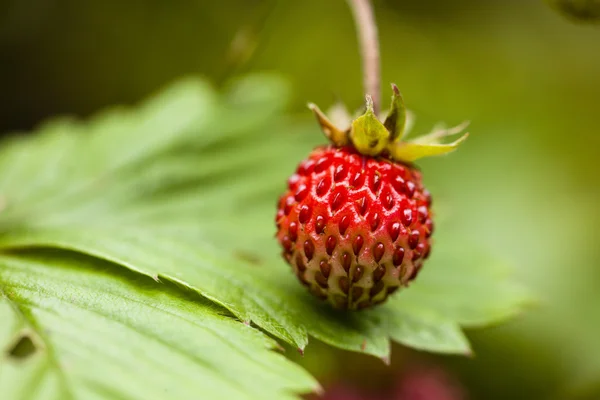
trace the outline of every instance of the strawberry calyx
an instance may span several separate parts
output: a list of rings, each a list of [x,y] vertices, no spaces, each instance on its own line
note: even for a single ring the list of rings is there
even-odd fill
[[[446,154],[453,151],[470,135],[466,132],[459,138],[449,143],[444,143],[445,138],[461,133],[467,127],[468,121],[452,128],[435,127],[430,133],[408,140],[403,140],[412,128],[413,117],[406,109],[402,96],[396,85],[392,84],[392,96],[390,109],[385,119],[381,118],[375,114],[371,97],[366,95],[366,111],[352,121],[344,106],[338,105],[329,113],[336,122],[332,122],[317,106],[311,103],[307,106],[313,111],[322,130],[325,135],[335,147],[352,146],[361,154],[373,157],[381,157],[400,162],[411,162],[424,157]]]

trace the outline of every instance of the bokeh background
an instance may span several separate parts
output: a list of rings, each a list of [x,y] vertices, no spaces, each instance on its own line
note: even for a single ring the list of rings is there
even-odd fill
[[[424,131],[440,120],[453,124],[470,119],[472,136],[457,155],[422,161],[427,186],[436,196],[436,212],[472,240],[464,246],[483,247],[514,266],[515,276],[535,291],[539,304],[521,317],[501,326],[469,332],[476,354],[472,359],[433,356],[395,347],[391,367],[375,359],[334,350],[313,342],[303,358],[292,356],[312,371],[328,389],[329,399],[406,399],[424,389],[423,399],[600,399],[600,158],[600,26],[566,18],[541,0],[374,0],[382,44],[383,82],[397,82],[417,119],[416,131]],[[301,119],[312,119],[304,105],[310,100],[326,108],[339,98],[352,108],[359,107],[363,98],[360,66],[352,18],[344,0],[230,0],[214,1],[192,0],[0,0],[0,132],[30,129],[47,117],[62,114],[88,115],[110,104],[136,102],[182,75],[202,75],[220,86],[234,75],[255,71],[268,71],[285,76],[294,87],[289,111]]]

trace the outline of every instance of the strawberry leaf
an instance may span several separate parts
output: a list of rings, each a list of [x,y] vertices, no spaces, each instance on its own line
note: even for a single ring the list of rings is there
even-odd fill
[[[25,258],[41,249],[59,249],[67,262],[72,251],[122,268],[124,274],[135,273],[162,282],[173,282],[197,292],[245,322],[251,323],[303,350],[310,336],[343,349],[363,352],[384,358],[389,357],[390,339],[420,349],[447,353],[467,354],[471,351],[460,327],[491,324],[517,313],[529,300],[529,295],[505,277],[506,269],[485,257],[477,257],[452,241],[453,232],[438,229],[433,256],[414,285],[394,296],[386,305],[360,313],[339,313],[320,303],[300,286],[286,264],[278,257],[280,251],[273,238],[275,201],[296,165],[319,140],[316,127],[282,117],[280,108],[285,96],[285,85],[273,78],[254,76],[238,82],[220,97],[203,83],[192,79],[180,82],[134,110],[115,109],[99,115],[86,123],[64,120],[41,126],[36,135],[5,142],[0,149],[0,198],[4,198],[4,210],[0,212],[0,251],[12,251]]]
[[[5,399],[76,399],[99,398],[144,399],[166,396],[179,399],[209,398],[214,399],[294,399],[293,392],[303,392],[317,388],[313,379],[300,368],[272,350],[277,344],[258,331],[229,317],[226,311],[194,293],[167,282],[158,283],[131,273],[127,274],[120,267],[91,258],[52,250],[0,255],[0,342],[6,350],[0,359],[0,386]]]

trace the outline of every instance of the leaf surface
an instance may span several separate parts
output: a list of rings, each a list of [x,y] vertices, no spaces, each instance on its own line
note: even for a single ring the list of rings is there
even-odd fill
[[[202,398],[221,399],[296,398],[292,393],[313,390],[318,386],[306,372],[271,349],[276,348],[276,343],[258,331],[227,316],[224,310],[189,290],[184,290],[169,282],[158,283],[148,278],[131,273],[124,273],[120,267],[88,257],[61,251],[47,250],[15,255],[0,255],[0,315],[3,321],[0,336],[5,351],[0,360],[0,386],[5,399],[155,399],[162,398],[193,399]],[[29,342],[34,345],[27,351],[17,352],[18,344]]]

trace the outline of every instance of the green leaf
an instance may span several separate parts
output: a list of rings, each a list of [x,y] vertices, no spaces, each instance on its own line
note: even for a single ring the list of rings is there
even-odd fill
[[[466,327],[480,327],[503,321],[516,315],[523,307],[533,305],[534,301],[529,292],[520,285],[510,281],[509,268],[497,261],[471,248],[466,247],[456,239],[436,244],[436,255],[432,259],[431,268],[424,269],[418,280],[414,285],[414,290],[408,290],[402,298],[395,299],[396,306],[400,309],[413,312],[419,309],[428,310],[435,310],[436,314]]]
[[[0,316],[2,320],[0,343],[7,349],[0,359],[0,386],[5,399],[83,399],[106,398],[139,399],[160,398],[195,399],[199,398],[222,399],[293,399],[295,393],[318,388],[314,380],[298,367],[270,349],[277,348],[275,342],[256,330],[224,315],[225,311],[190,291],[181,289],[169,282],[158,283],[134,274],[123,274],[119,267],[83,256],[53,250],[22,255],[0,255]]]
[[[179,83],[135,110],[106,112],[86,123],[64,122],[43,126],[35,136],[6,143],[0,151],[0,197],[5,198],[6,208],[0,214],[0,248],[27,254],[33,249],[48,248],[71,250],[110,262],[159,281],[173,281],[198,292],[243,321],[254,323],[269,333],[303,350],[310,336],[338,347],[389,359],[390,339],[424,350],[462,354],[471,352],[460,327],[493,323],[517,313],[531,298],[505,277],[505,268],[495,269],[495,261],[472,255],[472,246],[450,244],[453,233],[438,229],[434,252],[416,283],[379,308],[357,313],[338,313],[309,295],[278,256],[280,251],[273,237],[275,202],[289,175],[315,144],[321,143],[316,126],[280,117],[286,87],[273,77],[255,76],[238,82],[221,97],[194,79]],[[155,129],[155,114],[162,114],[160,129]],[[133,134],[135,139],[121,137]]]

